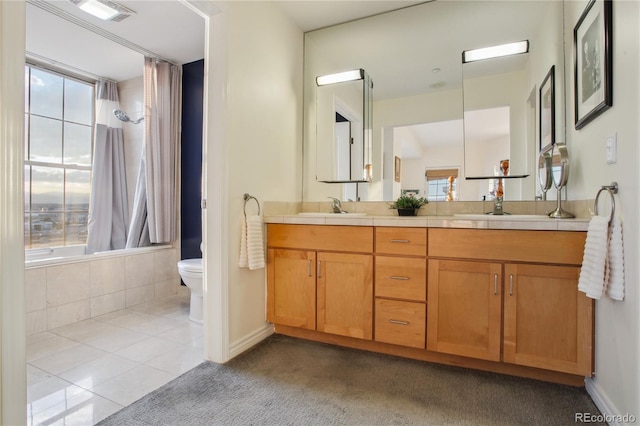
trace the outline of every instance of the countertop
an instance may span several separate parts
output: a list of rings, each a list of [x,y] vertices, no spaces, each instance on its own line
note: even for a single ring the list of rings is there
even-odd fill
[[[590,219],[554,219],[542,216],[538,217],[511,215],[497,218],[489,215],[485,218],[470,218],[462,216],[425,216],[403,217],[386,215],[382,216],[367,215],[363,216],[334,214],[313,216],[294,215],[270,215],[264,217],[264,223],[299,224],[325,225],[372,226],[413,227],[446,228],[497,229],[528,230],[571,231],[587,231]]]

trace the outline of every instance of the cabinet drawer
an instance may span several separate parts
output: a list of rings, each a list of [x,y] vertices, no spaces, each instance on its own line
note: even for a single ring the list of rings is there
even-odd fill
[[[426,302],[426,259],[383,256],[376,256],[375,265],[375,291],[376,297],[386,297],[419,301]]]
[[[421,303],[397,301],[382,299],[376,299],[375,308],[375,341],[417,348],[424,349],[425,345],[426,305]]]
[[[462,258],[467,259],[496,260],[507,262],[512,261],[575,265],[580,265],[582,261],[586,236],[586,232],[553,231],[453,229],[437,229],[431,228],[429,232],[429,241],[428,256],[433,257]]]
[[[326,250],[342,252],[346,251],[351,252],[360,252],[371,253],[373,250],[373,228],[356,226],[309,225],[274,224],[269,224],[267,228],[267,239],[269,247],[309,249],[321,251]]]
[[[376,252],[386,254],[426,256],[427,250],[427,228],[389,227],[376,227],[375,232]]]

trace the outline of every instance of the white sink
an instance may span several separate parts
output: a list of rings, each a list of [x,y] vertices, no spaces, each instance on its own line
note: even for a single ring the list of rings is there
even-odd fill
[[[486,214],[454,214],[454,217],[477,220],[543,220],[550,219],[548,215],[533,215],[521,214],[498,215]]]
[[[366,213],[336,213],[316,212],[301,212],[297,214],[301,216],[320,217],[351,217],[366,216]]]

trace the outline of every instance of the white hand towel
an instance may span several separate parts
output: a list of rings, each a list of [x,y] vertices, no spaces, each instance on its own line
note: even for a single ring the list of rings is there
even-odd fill
[[[246,220],[242,220],[241,233],[241,242],[239,262],[239,267],[247,267],[252,270],[264,268],[265,264],[262,217],[258,215],[247,215]]]
[[[593,216],[588,227],[582,266],[578,284],[578,289],[583,292],[589,297],[595,299],[599,299],[605,291],[605,274],[608,245],[608,218],[600,216]]]
[[[608,248],[607,267],[606,294],[612,299],[620,301],[624,300],[624,255],[621,223],[617,217],[614,217],[611,222]]]
[[[258,215],[247,216],[247,246],[248,266],[251,271],[265,267],[265,261],[263,237],[263,224],[262,217]]]
[[[238,265],[242,268],[248,268],[247,240],[247,225],[246,220],[242,220],[241,227],[241,235],[240,250],[239,261]]]

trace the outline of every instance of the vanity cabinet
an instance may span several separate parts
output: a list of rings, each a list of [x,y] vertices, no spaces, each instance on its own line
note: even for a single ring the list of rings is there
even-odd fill
[[[371,340],[373,335],[373,227],[269,224],[267,230],[268,239],[267,280],[267,319],[273,323],[355,338]]]
[[[585,234],[578,232],[479,230],[472,229],[429,229],[429,272],[427,350],[587,376],[591,376],[593,345],[593,301],[577,290],[577,286],[585,238]]]
[[[428,297],[429,303],[427,350],[493,361],[500,361],[501,351],[502,293],[502,264],[493,262],[475,262],[456,260],[447,260],[429,259]]]
[[[376,227],[375,232],[376,251],[375,262],[375,341],[421,349],[425,349],[426,315],[426,247],[427,233],[425,228]]]

